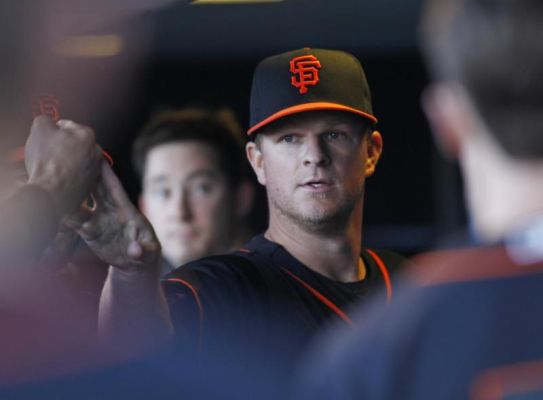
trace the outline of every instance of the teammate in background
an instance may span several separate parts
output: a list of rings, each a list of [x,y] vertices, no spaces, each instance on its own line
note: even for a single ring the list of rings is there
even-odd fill
[[[134,165],[141,178],[143,188],[139,201],[140,209],[150,221],[162,246],[163,262],[161,268],[161,275],[171,272],[174,268],[205,256],[224,253],[240,246],[249,236],[246,218],[252,207],[255,187],[249,177],[249,166],[245,158],[243,134],[233,114],[228,110],[213,111],[197,108],[188,108],[174,111],[162,112],[153,117],[137,138],[133,148]]]
[[[185,335],[197,336],[204,355],[241,364],[240,357],[254,357],[248,368],[277,368],[286,372],[317,330],[329,323],[352,325],[349,309],[351,303],[382,291],[390,298],[392,294],[389,271],[398,265],[399,257],[389,252],[374,252],[362,247],[362,221],[365,180],[374,173],[382,148],[382,137],[374,128],[377,118],[373,115],[369,87],[358,59],[342,51],[306,48],[277,55],[263,60],[255,70],[251,98],[251,121],[246,152],[258,180],[266,188],[269,212],[269,226],[264,234],[256,236],[239,251],[225,255],[205,258],[179,268],[163,280],[176,333],[183,343],[192,343]]]
[[[482,243],[479,248],[430,254],[421,258],[419,266],[409,277],[415,288],[408,289],[389,310],[377,309],[371,319],[366,312],[362,320],[371,328],[363,333],[346,332],[323,352],[308,361],[303,398],[318,399],[484,399],[543,398],[543,317],[540,309],[543,304],[543,52],[543,3],[539,0],[438,0],[430,2],[423,19],[422,40],[423,48],[435,81],[422,99],[436,139],[446,153],[457,158],[461,166],[471,219]]]

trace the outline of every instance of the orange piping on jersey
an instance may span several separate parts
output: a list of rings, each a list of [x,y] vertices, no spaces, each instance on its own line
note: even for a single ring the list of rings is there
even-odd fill
[[[244,253],[251,253],[251,250],[243,248],[239,248],[238,251]]]
[[[203,325],[204,313],[203,306],[200,299],[199,295],[196,289],[188,282],[182,279],[176,278],[168,278],[167,281],[179,283],[187,287],[192,293],[197,304],[197,305],[199,312],[199,321],[200,339],[200,343],[202,338],[203,332]]]
[[[107,152],[101,148],[100,149],[101,153],[103,157],[107,160],[111,167],[114,163],[112,156]]]
[[[470,392],[470,398],[473,400],[499,400],[511,395],[543,390],[543,360],[529,362],[497,367],[483,371],[473,381]]]
[[[303,286],[319,300],[329,308],[344,321],[350,326],[354,326],[353,322],[339,307],[326,297],[314,288],[300,278],[296,275],[285,268],[282,267],[283,270],[288,273],[291,277],[297,281]]]
[[[369,249],[365,250],[370,254],[377,264],[383,276],[384,281],[385,281],[387,296],[387,303],[390,303],[392,299],[393,291],[392,287],[389,273],[384,263],[380,257],[373,251]]]

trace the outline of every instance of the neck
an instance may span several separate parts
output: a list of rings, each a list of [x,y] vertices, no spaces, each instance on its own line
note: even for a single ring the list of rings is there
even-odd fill
[[[309,229],[288,217],[277,212],[270,212],[270,222],[269,227],[265,234],[266,238],[280,244],[292,255],[309,268],[333,280],[345,282],[355,281],[365,276],[364,266],[360,264],[361,241],[362,235],[362,204],[358,204],[342,226],[334,226],[332,230],[325,227],[321,229]]]
[[[475,224],[484,239],[495,241],[502,239],[510,233],[529,225],[534,218],[543,215],[543,161],[528,161],[512,159],[488,137],[484,135],[480,135],[472,139],[472,147],[466,146],[461,162],[466,178],[467,192]]]

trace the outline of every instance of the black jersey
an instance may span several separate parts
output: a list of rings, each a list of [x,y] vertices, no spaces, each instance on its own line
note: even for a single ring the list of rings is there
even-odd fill
[[[382,302],[388,301],[392,295],[392,286],[390,276],[403,259],[393,252],[364,250],[361,256],[366,266],[366,278],[360,281],[347,283],[334,281],[306,267],[278,244],[266,239],[262,234],[255,237],[241,249],[230,254],[208,257],[185,265],[164,278],[163,283],[170,308],[171,316],[177,336],[184,342],[196,345],[190,338],[198,337],[198,345],[205,350],[228,347],[232,343],[246,347],[257,348],[263,346],[269,349],[278,346],[291,357],[300,351],[318,328],[330,321],[352,325],[348,307],[356,301],[374,294],[383,296]]]

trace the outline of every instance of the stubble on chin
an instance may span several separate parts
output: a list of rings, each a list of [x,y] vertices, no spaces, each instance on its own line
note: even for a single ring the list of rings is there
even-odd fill
[[[282,216],[291,221],[302,229],[307,232],[318,233],[327,232],[331,233],[343,230],[348,223],[354,211],[358,199],[353,196],[349,196],[348,198],[338,202],[332,206],[321,206],[317,204],[313,207],[307,205],[305,211],[303,207],[298,207],[292,203],[282,204],[272,199],[274,206]]]

